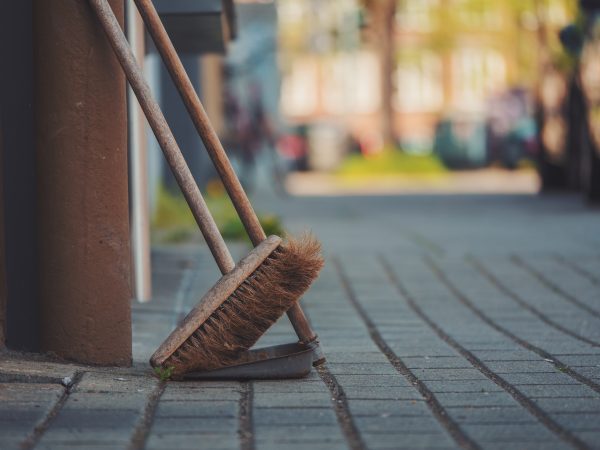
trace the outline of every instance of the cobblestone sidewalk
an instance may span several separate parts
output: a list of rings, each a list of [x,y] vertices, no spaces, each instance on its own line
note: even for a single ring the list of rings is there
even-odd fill
[[[321,339],[329,363],[305,379],[292,381],[160,383],[151,377],[145,361],[174,325],[219,276],[206,250],[200,247],[156,248],[154,257],[155,299],[147,305],[134,305],[134,368],[111,370],[60,364],[5,354],[0,362],[0,448],[70,449],[75,448],[296,450],[349,449],[600,449],[600,212],[587,209],[573,197],[494,196],[412,196],[332,199],[308,198],[276,202],[278,210],[296,230],[310,225],[324,242],[327,264],[318,282],[302,302]],[[265,345],[294,341],[290,325],[283,319],[260,341]]]

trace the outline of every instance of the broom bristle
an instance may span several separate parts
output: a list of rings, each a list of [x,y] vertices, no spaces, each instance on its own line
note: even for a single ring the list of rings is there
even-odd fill
[[[317,277],[323,265],[320,243],[311,235],[306,234],[299,239],[288,239],[273,251],[265,260],[209,318],[161,365],[166,368],[172,367],[172,374],[176,375],[196,371],[206,371],[233,364],[239,357],[240,353],[252,347],[271,325],[279,319],[303,294]]]

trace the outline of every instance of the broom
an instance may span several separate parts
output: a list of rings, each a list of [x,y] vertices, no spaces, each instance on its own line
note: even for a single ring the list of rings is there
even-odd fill
[[[214,165],[250,239],[255,246],[264,241],[266,236],[249,200],[235,173],[215,130],[212,126],[199,98],[153,4],[151,0],[134,0],[144,22],[181,97]],[[319,345],[317,336],[311,328],[299,304],[295,302],[287,312],[288,316],[301,342],[309,344],[313,347],[314,366],[326,362]]]
[[[172,377],[193,371],[205,371],[227,366],[238,360],[242,352],[250,348],[279,317],[293,306],[318,275],[323,263],[318,242],[310,236],[284,243],[276,236],[264,239],[236,266],[214,221],[159,107],[153,98],[117,20],[107,0],[89,0],[98,18],[157,139],[179,186],[221,271],[225,274],[155,352],[150,361],[152,366],[167,369]],[[297,307],[291,316],[295,330],[307,338],[304,343],[316,345],[316,335],[312,331],[301,309]]]

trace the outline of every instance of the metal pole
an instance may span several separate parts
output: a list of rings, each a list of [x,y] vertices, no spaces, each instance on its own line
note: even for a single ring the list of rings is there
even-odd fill
[[[147,146],[145,134],[145,124],[142,111],[130,86],[128,87],[128,95],[130,175],[131,226],[134,280],[134,295],[138,302],[148,302],[152,296],[151,264],[150,253],[150,218],[149,210]],[[128,0],[127,5],[127,37],[139,66],[143,67],[145,54],[144,37],[144,29],[138,12],[132,0]]]

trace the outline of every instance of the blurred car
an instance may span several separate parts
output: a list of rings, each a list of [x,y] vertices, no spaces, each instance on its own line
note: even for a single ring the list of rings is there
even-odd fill
[[[487,131],[485,118],[481,115],[455,113],[440,120],[437,124],[435,132],[433,151],[440,159],[445,166],[451,169],[471,169],[484,167],[488,164],[489,158],[487,142]]]
[[[594,202],[600,201],[600,0],[580,0],[581,12],[581,21],[577,24],[566,27],[560,32],[561,43],[574,60],[573,68],[561,69],[553,65],[547,66],[541,75],[537,121],[538,119],[540,149],[537,161],[543,189],[566,188],[581,189],[588,200]]]
[[[535,120],[531,112],[531,103],[527,90],[523,88],[513,88],[489,99],[487,109],[488,141],[488,150],[490,162],[498,162],[508,169],[516,169],[521,161],[534,158],[537,152],[537,130]]]
[[[307,126],[303,124],[289,129],[285,132],[281,133],[277,143],[277,149],[280,156],[285,163],[287,171],[305,171],[309,170],[308,161],[308,155]]]

